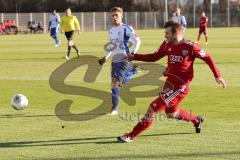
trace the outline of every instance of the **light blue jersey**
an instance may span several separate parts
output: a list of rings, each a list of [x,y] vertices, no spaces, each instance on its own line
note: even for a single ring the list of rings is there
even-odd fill
[[[49,22],[49,26],[50,30],[52,28],[59,28],[60,18],[61,17],[57,14],[52,14],[51,16],[50,14]]]
[[[111,56],[112,58],[112,62],[118,62],[122,61],[125,57],[131,53],[129,46],[130,40],[132,40],[134,44],[132,53],[136,53],[137,52],[139,48],[141,43],[140,39],[136,34],[133,28],[130,26],[122,23],[118,26],[113,26],[109,31],[109,41],[114,45],[115,45],[114,49],[105,53],[105,57],[108,58]]]
[[[181,25],[184,32],[185,28],[186,30],[187,24],[186,20],[184,16],[180,15],[181,16],[173,16],[171,19],[171,20],[176,21],[178,21]]]

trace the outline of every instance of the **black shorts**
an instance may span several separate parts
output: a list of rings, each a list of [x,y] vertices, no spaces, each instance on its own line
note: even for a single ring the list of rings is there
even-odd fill
[[[65,37],[66,35],[67,40],[72,40],[73,38],[74,31],[68,31],[70,32],[65,32]]]

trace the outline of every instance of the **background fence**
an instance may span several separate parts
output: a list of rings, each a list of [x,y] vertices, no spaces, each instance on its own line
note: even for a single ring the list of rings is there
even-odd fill
[[[171,13],[174,11],[168,10],[168,12],[164,11],[152,12],[124,12],[123,22],[133,26],[136,29],[154,29],[161,28],[167,19],[171,18]],[[82,31],[100,31],[109,29],[111,25],[111,12],[77,12],[72,14],[78,18]],[[223,27],[240,26],[240,10],[233,8],[226,8],[225,12],[214,12],[214,9],[218,9],[216,7],[212,7],[205,13],[209,18],[209,27]],[[26,29],[29,21],[41,22],[42,26],[43,25],[45,32],[48,26],[49,17],[49,13],[1,13],[0,17],[0,21],[9,20],[15,20],[17,25],[21,29]],[[183,14],[186,18],[188,27],[198,27],[198,20],[203,9],[199,6],[195,6],[193,9],[185,13],[183,9]],[[59,13],[61,17],[65,13]]]

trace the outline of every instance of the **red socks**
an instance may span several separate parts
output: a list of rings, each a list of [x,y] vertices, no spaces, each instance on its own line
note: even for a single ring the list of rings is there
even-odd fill
[[[197,116],[192,114],[188,112],[183,109],[180,109],[178,115],[177,114],[176,119],[182,120],[185,121],[190,121],[194,123],[195,124],[198,122],[197,117]]]
[[[136,137],[138,135],[144,131],[151,126],[151,125],[155,118],[155,115],[153,114],[145,114],[145,115],[138,123],[133,129],[132,132],[129,133],[129,136],[132,138]]]
[[[145,115],[137,124],[133,129],[128,135],[132,138],[134,138],[140,134],[144,131],[151,126],[152,123],[155,119],[155,114],[145,114]],[[185,121],[190,121],[195,125],[198,121],[197,117],[196,115],[192,115],[192,114],[188,112],[183,109],[180,109],[178,115],[174,118]]]

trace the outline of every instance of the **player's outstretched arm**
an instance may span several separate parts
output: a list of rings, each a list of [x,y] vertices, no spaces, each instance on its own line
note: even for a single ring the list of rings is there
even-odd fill
[[[160,59],[166,55],[160,52],[154,52],[156,53],[146,54],[132,54],[128,56],[128,60],[131,61],[133,60],[147,62],[154,62]]]
[[[225,81],[221,76],[221,74],[219,70],[218,70],[216,65],[214,61],[209,54],[205,54],[204,57],[201,57],[202,60],[205,61],[205,64],[206,62],[213,73],[215,77],[215,79],[218,84],[223,86],[223,88],[226,88],[226,84]]]
[[[224,79],[222,78],[221,74],[216,65],[214,61],[210,55],[203,50],[200,46],[196,44],[194,47],[193,52],[194,55],[204,61],[209,67],[214,75],[215,79],[218,84],[223,86],[223,88],[226,88],[226,84]]]
[[[133,60],[147,62],[153,62],[157,61],[165,56],[166,56],[165,47],[166,42],[164,41],[158,49],[158,50],[153,53],[149,54],[133,54],[129,55],[128,60],[132,61]]]

